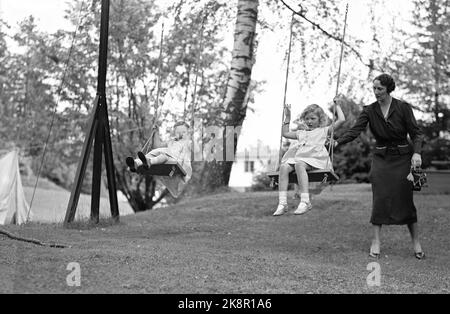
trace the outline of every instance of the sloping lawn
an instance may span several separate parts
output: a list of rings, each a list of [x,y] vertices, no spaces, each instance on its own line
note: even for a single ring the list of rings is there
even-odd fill
[[[186,200],[168,208],[122,217],[119,224],[113,225],[107,221],[94,228],[82,223],[66,230],[57,224],[43,224],[33,223],[23,227],[9,226],[2,228],[20,235],[69,245],[70,248],[60,249],[41,247],[0,237],[0,292],[43,293],[270,293],[450,293],[450,232],[450,195],[415,195],[423,246],[428,258],[419,262],[414,256],[406,226],[383,227],[382,242],[382,257],[378,262],[381,268],[381,287],[368,287],[366,280],[370,272],[366,266],[373,261],[368,256],[372,228],[369,223],[371,200],[370,185],[343,185],[328,189],[313,199],[313,210],[302,216],[292,215],[296,203],[290,194],[291,213],[278,217],[270,216],[277,205],[277,192],[239,193],[225,193],[192,200]],[[71,270],[66,269],[70,262],[80,263],[81,271],[81,287],[69,287],[65,281]]]

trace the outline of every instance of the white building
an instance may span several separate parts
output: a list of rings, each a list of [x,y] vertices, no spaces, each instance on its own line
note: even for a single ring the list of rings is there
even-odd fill
[[[236,154],[231,173],[229,183],[229,187],[239,191],[247,191],[253,184],[254,176],[258,174],[276,170],[278,163],[279,153],[277,149],[272,149],[268,146],[263,146],[261,141],[258,141],[257,147],[253,146],[245,148],[244,151],[238,151]]]

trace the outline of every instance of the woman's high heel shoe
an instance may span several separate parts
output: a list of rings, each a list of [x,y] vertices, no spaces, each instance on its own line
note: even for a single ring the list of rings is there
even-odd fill
[[[425,253],[423,252],[415,252],[414,255],[418,260],[421,260],[426,258]]]

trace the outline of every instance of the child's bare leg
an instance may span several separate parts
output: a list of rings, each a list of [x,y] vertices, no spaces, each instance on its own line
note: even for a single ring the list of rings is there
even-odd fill
[[[147,160],[149,165],[160,164],[162,164],[168,161],[168,157],[166,154],[160,153],[156,156],[149,154],[146,155]]]
[[[144,156],[147,161],[148,165],[155,164],[160,164],[165,163],[168,159],[167,155],[159,151],[153,151]],[[135,161],[137,167],[143,164],[143,162],[140,158],[136,158]]]
[[[287,192],[289,181],[289,173],[293,171],[293,167],[288,164],[283,164],[280,166],[279,175],[279,203],[277,208],[273,215],[278,216],[284,214],[287,208]]]
[[[307,171],[308,167],[309,168],[308,164],[307,164],[303,162],[299,162],[295,164],[295,169],[299,186],[299,189],[301,194],[305,193],[309,193],[309,181]]]
[[[288,164],[283,164],[280,166],[279,175],[279,191],[287,191],[289,182],[289,173],[293,171],[294,169]]]
[[[300,203],[297,209],[294,213],[297,214],[303,214],[307,212],[311,208],[311,204],[309,194],[309,181],[307,171],[309,165],[303,162],[298,162],[295,166],[300,193]]]

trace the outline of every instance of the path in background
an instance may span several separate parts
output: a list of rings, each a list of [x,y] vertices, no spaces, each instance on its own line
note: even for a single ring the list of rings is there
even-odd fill
[[[39,180],[39,187],[36,191],[32,207],[32,214],[31,221],[45,223],[63,223],[70,197],[70,192],[45,179],[41,178]],[[90,217],[90,213],[91,195],[81,194],[79,200],[75,220],[84,220]],[[34,187],[35,178],[29,179],[22,178],[26,199],[30,205]],[[135,213],[124,197],[119,197],[119,203],[118,201],[120,215],[123,216],[133,214]],[[100,204],[100,217],[111,217],[109,202],[109,196],[101,197]]]

